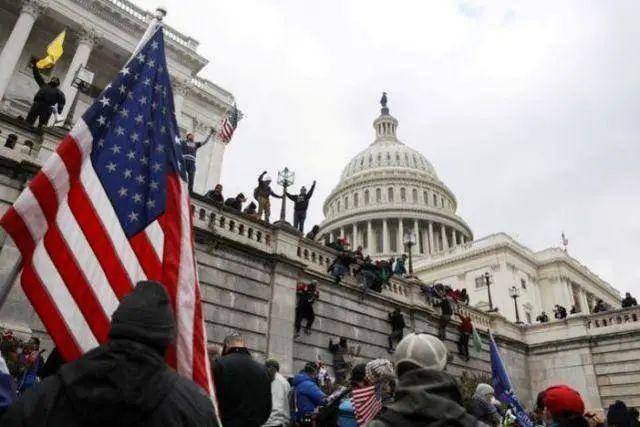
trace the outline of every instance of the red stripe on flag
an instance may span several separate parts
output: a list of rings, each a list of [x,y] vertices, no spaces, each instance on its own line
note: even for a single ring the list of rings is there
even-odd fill
[[[166,288],[171,300],[173,310],[176,317],[177,284],[180,260],[181,226],[180,203],[180,192],[178,180],[177,176],[167,175],[167,188],[165,213],[158,219],[161,227],[164,232],[163,267],[163,271],[162,282]],[[177,367],[175,346],[171,346],[167,351],[166,360],[173,367]]]
[[[82,153],[77,143],[70,134],[67,134],[63,140],[59,145],[56,151],[63,160],[68,172],[70,184],[71,184],[79,177],[82,163]]]
[[[210,393],[209,374],[212,373],[206,371],[207,362],[204,359],[208,357],[206,345],[206,334],[204,330],[199,284],[196,281],[195,286],[195,290],[196,300],[194,312],[194,333],[193,352],[194,356],[193,365],[193,377],[194,381]]]
[[[63,358],[67,361],[72,361],[80,357],[82,354],[80,347],[69,330],[68,326],[64,321],[56,305],[53,301],[34,269],[30,260],[24,264],[21,279],[22,287],[31,304],[37,312]]]
[[[25,264],[32,258],[35,248],[35,244],[26,225],[13,206],[12,205],[5,213],[0,222],[0,224],[12,238],[20,251]]]
[[[44,238],[44,244],[52,262],[55,266],[69,291],[86,320],[98,342],[102,343],[106,342],[108,333],[110,328],[110,319],[97,299],[85,277],[82,271],[78,266],[76,260],[72,255],[68,246],[55,223],[50,225]]]
[[[95,210],[82,184],[79,182],[70,189],[68,197],[68,204],[82,231],[88,239],[89,243],[105,274],[117,298],[120,299],[130,292],[133,288],[133,284],[120,260],[106,229],[105,228]]]
[[[54,220],[58,209],[58,201],[55,189],[45,174],[41,172],[38,172],[29,185],[31,191],[37,200],[50,226]]]
[[[156,252],[151,243],[146,233],[143,231],[129,239],[130,244],[139,261],[148,280],[162,281],[162,263],[156,254]]]

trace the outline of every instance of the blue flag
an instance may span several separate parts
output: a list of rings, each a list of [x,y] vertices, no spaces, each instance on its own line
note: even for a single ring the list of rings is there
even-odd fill
[[[526,427],[533,427],[534,425],[528,416],[512,388],[510,381],[492,334],[490,332],[490,342],[491,364],[493,384],[495,395],[498,400],[514,409],[516,417],[521,426]]]

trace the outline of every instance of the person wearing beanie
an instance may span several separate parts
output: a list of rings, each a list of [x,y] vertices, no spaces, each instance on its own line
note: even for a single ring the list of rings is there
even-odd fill
[[[213,375],[220,412],[222,425],[226,427],[255,427],[262,426],[270,416],[272,409],[271,380],[265,366],[254,360],[250,354],[243,336],[237,332],[233,332],[225,337],[222,356],[216,360],[213,366]]]
[[[246,200],[246,199],[243,193],[239,193],[235,198],[229,198],[225,201],[224,206],[232,209],[239,213],[242,209],[242,205]]]
[[[468,409],[469,413],[482,422],[490,426],[498,426],[501,422],[501,418],[496,408],[493,404],[494,394],[493,386],[483,383],[478,384],[475,392],[469,404]]]
[[[582,397],[577,391],[565,385],[557,385],[547,388],[544,392],[544,410],[546,419],[551,419],[551,423],[547,424],[553,427],[587,427],[589,422],[584,418],[585,406]]]
[[[456,378],[445,371],[450,357],[443,342],[434,336],[423,333],[411,333],[404,337],[398,345],[394,354],[396,373],[398,378],[394,403],[387,405],[367,427],[424,426],[445,426],[452,425],[468,427],[484,425],[468,413],[462,405],[462,396]]]
[[[270,197],[283,198],[283,196],[274,193],[270,186],[271,182],[271,179],[265,170],[258,178],[258,186],[254,190],[254,197],[258,202],[258,218],[261,219],[264,212],[264,221],[269,223],[270,217]]]
[[[122,300],[113,314],[108,341],[84,354],[80,359],[60,367],[58,371],[20,397],[2,418],[2,427],[27,426],[98,426],[218,426],[216,416],[210,399],[203,390],[190,380],[177,374],[164,361],[165,352],[175,337],[175,323],[169,297],[163,285],[153,281],[142,281]]]
[[[618,400],[609,406],[607,413],[607,427],[631,427],[631,416],[627,407],[625,403],[619,400]]]

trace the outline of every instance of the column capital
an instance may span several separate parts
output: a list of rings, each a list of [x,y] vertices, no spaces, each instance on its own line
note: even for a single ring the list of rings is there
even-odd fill
[[[40,15],[48,8],[49,4],[49,0],[22,0],[21,13],[25,13],[31,15],[35,20]]]
[[[171,76],[171,83],[175,94],[185,97],[188,96],[192,92],[193,88],[191,81],[173,76]]]
[[[102,37],[100,35],[94,27],[89,25],[82,25],[81,29],[76,32],[79,44],[83,44],[88,45],[92,47],[96,45],[100,42]]]

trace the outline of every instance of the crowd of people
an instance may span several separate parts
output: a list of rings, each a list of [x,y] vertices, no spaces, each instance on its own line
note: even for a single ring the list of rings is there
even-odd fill
[[[601,299],[597,299],[590,312],[593,313],[603,313],[612,310],[612,307]],[[568,316],[567,310],[563,305],[556,304],[553,310],[554,318],[557,320],[565,320]],[[628,291],[621,303],[621,308],[630,308],[638,305],[636,300]],[[543,310],[536,318],[537,323],[546,323],[550,321],[549,315]],[[570,308],[569,315],[579,314],[578,308],[575,305]]]

